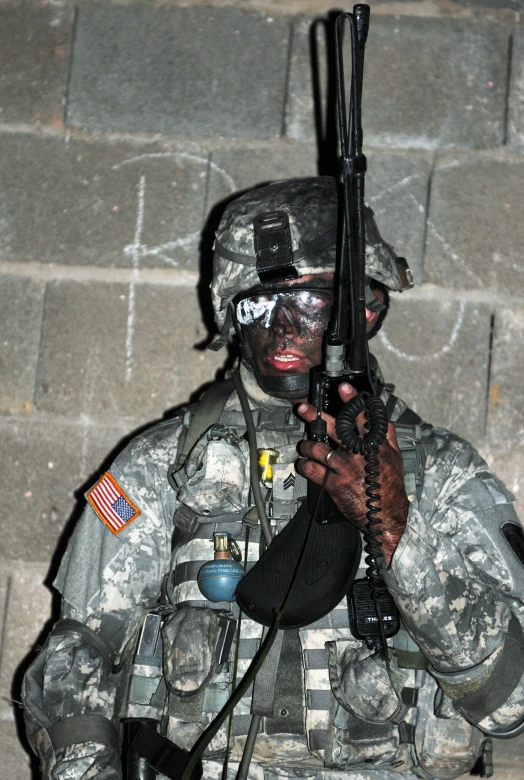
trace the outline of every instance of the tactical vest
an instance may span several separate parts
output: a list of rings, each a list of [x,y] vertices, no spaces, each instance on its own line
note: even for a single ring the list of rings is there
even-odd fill
[[[164,625],[164,669],[152,673],[136,665],[129,700],[135,716],[141,706],[159,706],[168,689],[163,711],[163,733],[180,747],[190,749],[228,699],[235,679],[240,680],[261,644],[263,627],[239,613],[236,603],[210,603],[198,589],[197,576],[200,567],[213,557],[212,531],[228,532],[240,548],[249,571],[264,549],[250,488],[249,453],[243,414],[237,407],[223,409],[217,422],[209,409],[204,423],[209,426],[190,446],[180,445],[183,456],[170,471],[170,480],[177,490],[179,505],[175,513],[171,568],[164,590],[165,599],[174,609]],[[255,745],[253,760],[262,764],[311,768],[405,770],[426,763],[426,771],[433,772],[433,756],[440,748],[433,703],[438,686],[427,673],[419,649],[404,629],[391,641],[396,650],[392,665],[395,690],[372,650],[351,635],[346,598],[334,610],[317,622],[299,630],[283,632],[272,713],[263,718],[263,728]],[[265,504],[272,529],[278,533],[293,516],[306,493],[306,481],[295,472],[296,448],[304,433],[304,426],[287,406],[252,411],[259,447],[278,450],[279,458],[273,469],[273,489]],[[425,454],[421,441],[422,420],[391,394],[388,403],[389,417],[394,421],[404,463],[406,491],[414,503],[422,492]],[[446,721],[455,750],[454,761],[438,765],[439,777],[455,777],[458,769],[467,772],[477,754],[480,741],[466,722],[456,718]],[[237,706],[232,717],[232,757],[239,760],[250,725],[254,684]],[[240,642],[232,647],[227,659],[218,659],[217,653],[230,621],[240,621]],[[204,757],[224,757],[227,745],[227,722],[213,739]],[[191,414],[183,422],[191,437]],[[364,577],[365,566],[361,561],[358,577]],[[342,676],[341,669],[352,669],[349,675]]]

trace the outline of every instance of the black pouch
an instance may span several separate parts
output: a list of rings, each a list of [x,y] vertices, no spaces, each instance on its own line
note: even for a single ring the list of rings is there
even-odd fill
[[[348,521],[322,525],[313,520],[309,534],[306,553],[289,601],[282,616],[280,628],[285,629],[301,628],[317,621],[337,606],[348,591],[358,569],[361,557],[361,539],[359,531]],[[289,589],[303,546],[310,521],[307,499],[305,500],[289,523],[273,540],[270,546],[251,570],[237,586],[236,601],[247,616],[259,623],[270,627],[274,617],[274,610],[281,608]]]

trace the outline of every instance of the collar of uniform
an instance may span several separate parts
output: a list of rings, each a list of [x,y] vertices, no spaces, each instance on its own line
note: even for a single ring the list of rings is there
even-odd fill
[[[240,375],[248,397],[254,408],[261,408],[269,409],[277,407],[283,407],[288,408],[296,402],[291,402],[285,399],[276,398],[266,394],[258,384],[254,375],[243,362],[240,365]]]
[[[295,401],[289,401],[285,399],[280,399],[269,395],[265,393],[257,382],[255,376],[242,361],[240,364],[240,375],[247,394],[253,408],[267,408],[284,407],[288,408],[296,403]],[[395,387],[393,384],[383,382],[383,375],[378,365],[378,374],[383,385],[381,394],[381,398],[386,405],[392,393],[394,393]]]

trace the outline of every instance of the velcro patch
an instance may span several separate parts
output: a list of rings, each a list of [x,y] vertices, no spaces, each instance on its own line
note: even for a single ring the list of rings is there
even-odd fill
[[[282,501],[289,501],[293,500],[294,488],[296,480],[295,463],[289,463],[287,464],[273,464],[273,498]]]
[[[104,522],[114,535],[119,533],[141,514],[140,511],[123,491],[110,473],[106,472],[87,495],[87,499],[100,519]]]

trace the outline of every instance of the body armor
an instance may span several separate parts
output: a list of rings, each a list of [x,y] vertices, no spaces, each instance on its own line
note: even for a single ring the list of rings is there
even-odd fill
[[[300,767],[307,769],[380,769],[402,772],[425,760],[430,772],[439,761],[439,776],[446,778],[467,770],[478,753],[482,735],[454,712],[444,720],[431,714],[427,704],[435,698],[438,686],[428,673],[420,650],[404,629],[389,642],[394,649],[391,661],[395,691],[379,655],[351,635],[346,597],[326,617],[301,629],[283,632],[277,685],[271,715],[265,716],[252,759],[260,764]],[[226,408],[193,446],[188,456],[171,471],[171,482],[178,492],[179,505],[175,513],[171,569],[165,584],[165,595],[172,610],[166,617],[163,632],[165,668],[166,659],[176,659],[164,673],[167,685],[162,713],[165,735],[182,748],[189,750],[229,698],[233,685],[235,643],[231,648],[227,662],[217,667],[215,650],[222,620],[240,620],[237,681],[247,669],[263,639],[263,626],[240,614],[236,603],[209,603],[199,590],[196,577],[201,566],[212,557],[212,531],[227,532],[238,545],[249,568],[258,560],[263,544],[249,485],[249,458],[243,413],[235,406]],[[304,427],[287,406],[253,410],[258,447],[279,451],[278,463],[273,464],[272,489],[265,506],[273,531],[281,531],[306,495],[306,481],[294,471],[298,443],[304,436]],[[414,502],[422,492],[425,456],[421,438],[424,425],[401,401],[391,396],[390,412],[396,423],[405,466],[406,490]],[[249,691],[236,707],[232,719],[231,757],[239,761],[250,724],[253,691]],[[224,759],[227,744],[227,721],[212,741],[203,758]],[[453,741],[453,756],[435,758],[442,742],[442,728]],[[191,425],[191,414],[184,419],[186,434]],[[358,577],[365,575],[365,563],[362,559]],[[425,702],[424,713],[417,708],[419,699]],[[158,689],[154,690],[150,700],[158,699]],[[140,710],[133,706],[133,715],[138,718]],[[382,695],[369,695],[378,689]]]

